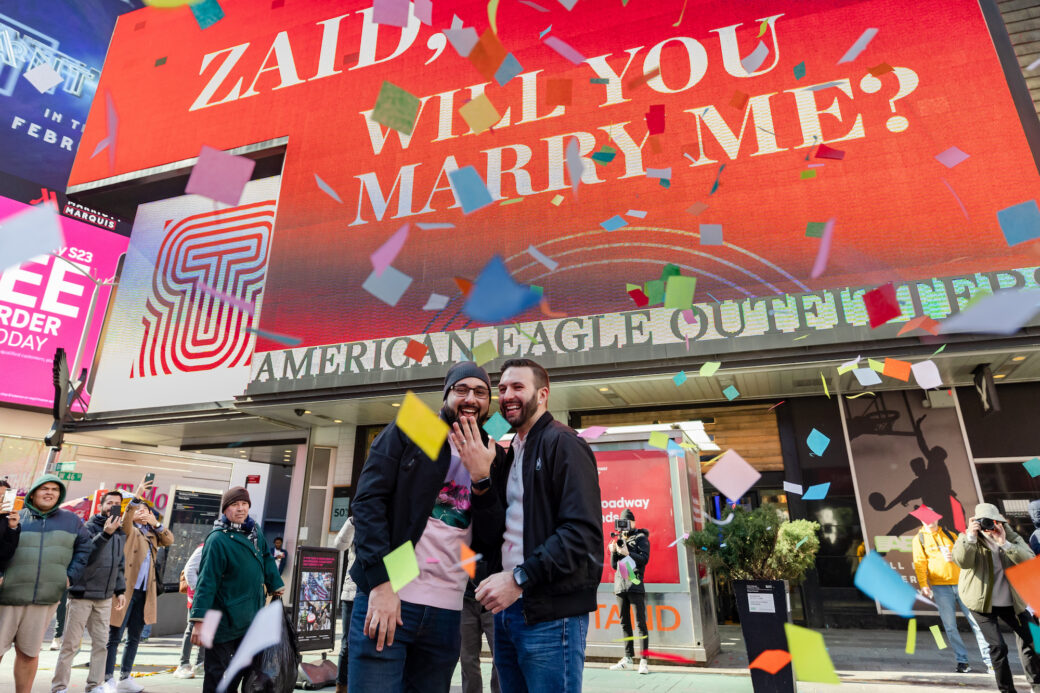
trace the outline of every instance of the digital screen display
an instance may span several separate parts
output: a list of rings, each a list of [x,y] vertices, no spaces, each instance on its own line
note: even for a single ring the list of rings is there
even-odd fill
[[[57,251],[58,259],[52,255],[42,256],[0,272],[0,380],[0,401],[28,406],[50,408],[54,398],[52,368],[54,353],[59,346],[66,350],[71,371],[83,332],[87,330],[79,363],[81,368],[91,368],[112,287],[103,285],[98,287],[84,272],[103,282],[111,280],[115,275],[120,256],[126,251],[129,238],[65,216],[60,216],[65,245]],[[30,205],[0,196],[0,220],[27,209]],[[92,296],[96,292],[94,316],[88,327],[87,319]],[[82,404],[74,403],[73,411],[83,411]],[[89,402],[89,393],[83,392],[83,399]],[[76,379],[79,373],[70,373]]]
[[[100,0],[92,2],[77,0],[5,0],[0,10],[0,149],[0,170],[52,188],[64,189],[98,82],[117,16],[142,6],[140,0]],[[46,63],[62,81],[42,92],[24,75]]]
[[[501,3],[494,18],[500,48],[490,35],[487,2],[435,4],[431,27],[412,17],[406,28],[373,24],[371,2],[259,3],[225,0],[223,19],[201,33],[190,12],[143,11],[120,19],[101,84],[120,111],[119,141],[115,164],[88,154],[107,133],[104,104],[95,103],[71,182],[80,183],[196,156],[202,144],[226,149],[286,137],[288,142],[260,328],[300,339],[302,347],[472,327],[455,277],[473,280],[492,256],[501,254],[515,280],[542,287],[550,310],[576,317],[635,308],[625,286],[657,279],[668,262],[697,279],[695,300],[713,302],[1032,266],[1036,259],[1021,245],[1009,247],[996,218],[998,211],[1036,198],[1037,167],[978,1],[854,0],[806,3],[791,0],[707,1],[562,5],[545,1],[545,13],[521,3]],[[393,308],[361,288],[373,269],[370,256],[406,222],[412,227],[392,266],[413,280]],[[385,79],[421,100],[411,135],[389,130],[370,118]],[[484,180],[495,203],[464,215],[447,174],[468,165]],[[501,118],[492,129],[473,134],[460,111],[485,95]],[[461,57],[444,35],[455,15],[481,39],[470,58]],[[422,310],[432,292],[452,298],[442,311]],[[828,254],[821,251],[820,226],[834,219]],[[493,66],[515,60],[522,72],[509,80]],[[559,264],[552,271],[527,250],[532,247]],[[546,317],[537,306],[516,318],[522,322]],[[277,342],[259,339],[258,352],[283,348]],[[567,163],[567,150],[575,141],[580,162]],[[820,255],[828,257],[817,278],[810,277]],[[576,191],[570,169],[583,170]]]

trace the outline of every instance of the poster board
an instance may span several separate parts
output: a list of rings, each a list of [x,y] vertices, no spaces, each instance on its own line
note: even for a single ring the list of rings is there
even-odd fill
[[[330,513],[329,533],[338,533],[346,521],[348,514],[351,499],[350,494],[350,486],[334,486],[332,502]]]
[[[164,524],[174,534],[174,543],[170,546],[162,578],[167,591],[177,591],[179,576],[191,555],[205,539],[213,528],[213,524],[220,514],[221,492],[208,489],[188,488],[173,486],[170,492],[171,501],[167,508]]]
[[[293,584],[295,588],[292,599],[292,619],[297,632],[297,640],[300,651],[331,650],[335,649],[335,629],[339,591],[338,571],[339,551],[331,548],[301,546],[296,549]]]

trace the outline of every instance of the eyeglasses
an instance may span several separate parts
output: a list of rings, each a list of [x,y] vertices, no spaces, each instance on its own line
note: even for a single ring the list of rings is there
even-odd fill
[[[491,393],[487,387],[474,387],[472,388],[463,384],[457,384],[451,388],[455,395],[461,398],[466,398],[471,391],[477,399],[487,399]]]

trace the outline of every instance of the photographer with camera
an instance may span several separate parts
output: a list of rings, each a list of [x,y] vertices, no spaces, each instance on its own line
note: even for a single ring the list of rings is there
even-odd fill
[[[634,648],[631,609],[635,610],[641,645],[641,656],[638,673],[649,674],[648,665],[645,654],[648,649],[648,632],[646,620],[645,588],[641,580],[650,555],[649,530],[633,526],[635,519],[632,510],[626,508],[615,522],[615,532],[611,533],[612,540],[610,544],[611,564],[615,570],[614,589],[618,601],[622,627],[625,638],[625,655],[610,670],[622,670],[633,666]]]
[[[974,517],[970,518],[967,531],[959,536],[952,550],[954,560],[961,569],[958,588],[960,598],[971,611],[987,642],[998,687],[1003,693],[1012,693],[1016,690],[1007,656],[1008,650],[999,629],[1000,619],[1015,633],[1020,658],[1034,693],[1040,692],[1040,660],[1035,651],[1029,624],[1034,620],[1026,610],[1025,603],[1006,578],[1005,569],[1034,558],[1034,554],[1023,539],[1010,526],[994,505],[980,502],[976,507]]]

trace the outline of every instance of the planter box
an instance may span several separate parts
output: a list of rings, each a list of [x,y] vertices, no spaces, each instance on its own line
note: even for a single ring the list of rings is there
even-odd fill
[[[732,585],[749,662],[753,661],[763,651],[776,649],[788,651],[784,624],[790,621],[787,593],[788,584],[784,581],[766,581],[734,580]],[[754,693],[795,693],[795,685],[792,666],[788,664],[776,674],[770,674],[759,669],[750,669]]]

